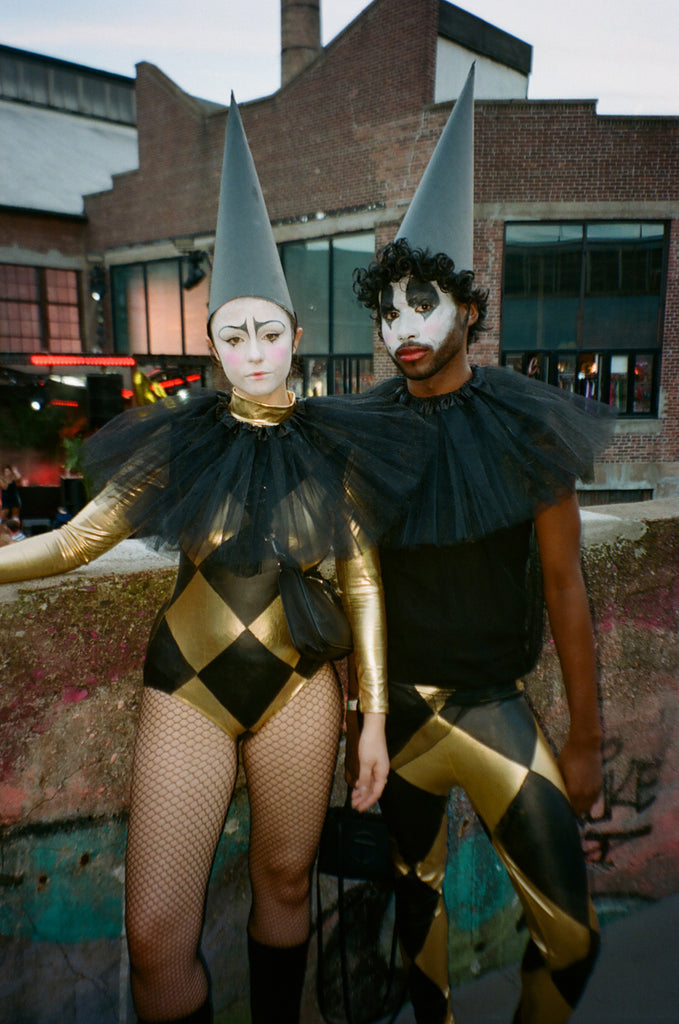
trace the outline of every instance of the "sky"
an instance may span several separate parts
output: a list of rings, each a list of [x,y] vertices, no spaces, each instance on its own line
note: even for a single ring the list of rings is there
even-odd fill
[[[152,62],[191,95],[227,104],[231,89],[241,102],[270,94],[280,86],[280,0],[113,0],[109,4],[87,0],[2,0],[0,43],[134,77],[137,61]],[[533,45],[533,69],[529,80],[528,99],[596,99],[599,114],[648,115],[679,115],[679,5],[676,0],[526,0],[511,4],[504,0],[462,0],[456,5]],[[369,5],[367,0],[321,0],[322,41],[324,46]]]

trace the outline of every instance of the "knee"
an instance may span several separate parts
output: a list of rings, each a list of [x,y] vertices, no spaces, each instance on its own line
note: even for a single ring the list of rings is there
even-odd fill
[[[147,906],[142,909],[136,908],[134,913],[126,913],[126,932],[131,966],[136,976],[150,976],[169,969],[175,969],[197,956],[198,939],[192,934],[192,930],[183,927],[177,916],[153,906]]]
[[[295,907],[302,904],[308,899],[310,887],[310,878],[311,864],[301,863],[299,858],[283,850],[269,855],[266,860],[255,867],[251,865],[251,880],[255,897],[266,894],[280,904],[290,907]]]

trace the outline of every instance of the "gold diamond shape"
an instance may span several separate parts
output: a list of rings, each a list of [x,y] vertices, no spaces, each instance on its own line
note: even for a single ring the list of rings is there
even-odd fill
[[[184,657],[195,671],[199,672],[243,633],[246,627],[198,571],[166,613],[165,618]]]

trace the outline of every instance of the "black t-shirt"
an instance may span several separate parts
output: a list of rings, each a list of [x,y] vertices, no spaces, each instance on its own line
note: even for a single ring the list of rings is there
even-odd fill
[[[478,541],[460,543],[450,546],[386,547],[380,551],[386,603],[389,681],[405,685],[426,685],[449,689],[491,690],[512,683],[526,671],[526,571],[531,523],[527,521],[496,532]]]

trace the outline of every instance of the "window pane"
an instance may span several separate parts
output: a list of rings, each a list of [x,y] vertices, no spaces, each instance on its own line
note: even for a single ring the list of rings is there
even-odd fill
[[[601,360],[596,354],[588,353],[583,353],[578,358],[578,365],[576,389],[578,393],[586,397],[598,400],[600,392],[600,372]]]
[[[579,223],[563,222],[565,223],[507,223],[506,228],[506,245],[541,245],[557,243],[561,244],[570,243],[583,239],[583,226]]]
[[[288,243],[283,246],[282,252],[285,274],[300,325],[304,330],[300,355],[329,353],[329,244],[327,240]]]
[[[574,348],[577,344],[577,321],[579,301],[576,297],[543,296],[533,297],[505,296],[502,309],[502,350],[545,349]]]
[[[635,359],[633,383],[634,390],[633,413],[640,414],[647,414],[652,412],[653,374],[655,356],[651,355],[637,355]]]
[[[582,336],[584,344],[600,350],[620,349],[651,348],[658,345],[658,328],[659,298],[654,296],[612,295],[614,296],[587,296],[583,301]]]
[[[23,94],[26,98],[32,100],[36,103],[45,104],[48,102],[48,82],[47,67],[27,62],[23,64],[24,87]]]
[[[304,395],[307,397],[317,397],[327,394],[327,383],[328,361],[327,357],[319,359],[304,359],[304,366],[305,371],[304,382]]]
[[[374,235],[370,233],[350,236],[343,236],[333,239],[333,300],[332,349],[334,354],[345,353],[372,353],[373,343],[373,324],[369,313],[358,301],[352,289],[353,271],[357,266],[364,266],[373,259],[374,249]]]
[[[80,332],[79,314],[77,306],[49,303],[47,309],[49,348],[51,352],[65,353],[78,352],[82,351]]]
[[[503,349],[511,351],[534,349],[573,347],[577,344],[577,322],[579,302],[582,252],[582,226],[578,224],[507,224],[506,229],[505,262],[502,319]]]
[[[35,268],[22,266],[8,265],[0,265],[0,294],[3,299],[15,299],[23,301],[37,301],[38,297],[37,274]]]
[[[374,385],[373,361],[371,357],[359,358],[355,357],[333,357],[333,378],[332,385],[334,394],[364,392]]]
[[[113,308],[114,343],[117,354],[146,354],[148,350],[144,272],[142,265],[115,267],[111,269]]]
[[[207,276],[190,290],[183,289],[185,354],[204,356],[208,353],[206,342],[208,305],[209,295],[209,277]]]
[[[52,71],[51,96],[52,102],[66,109],[77,111],[79,107],[78,82],[78,76],[71,71],[65,71],[55,68]]]
[[[45,272],[45,278],[47,297],[47,301],[62,304],[69,304],[77,306],[78,300],[76,271],[48,269]]]
[[[149,352],[157,354],[182,354],[182,323],[180,297],[179,260],[169,260],[146,265],[149,336]]]
[[[38,281],[38,271],[33,267],[10,265],[0,265],[0,348],[15,352],[36,352],[41,350],[43,333],[41,326]]]
[[[623,355],[615,355],[611,357],[610,368],[610,385],[609,390],[608,403],[623,413],[627,412],[629,367],[629,356]]]

